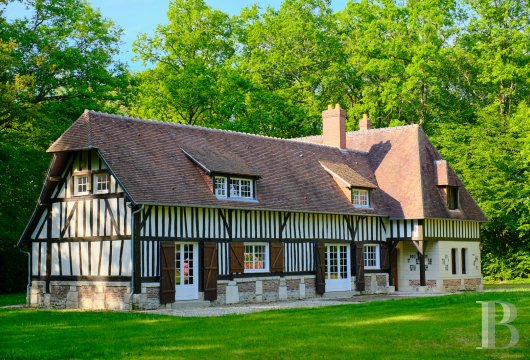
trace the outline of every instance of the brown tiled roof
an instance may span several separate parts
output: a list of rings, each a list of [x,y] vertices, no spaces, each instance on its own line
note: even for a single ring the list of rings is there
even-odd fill
[[[389,209],[389,213],[392,218],[420,219],[425,218],[450,218],[481,221],[487,221],[486,217],[465,188],[462,182],[450,167],[448,167],[450,182],[460,187],[460,210],[452,211],[448,209],[439,189],[436,185],[437,178],[435,160],[443,159],[419,126],[415,125],[350,132],[346,134],[346,142],[347,148],[361,150],[369,152],[370,163],[375,174],[379,188],[383,191],[383,197]],[[318,144],[322,143],[322,136],[311,136],[297,140]]]
[[[320,165],[321,161],[346,165],[372,184],[377,184],[366,152],[351,150],[341,150],[337,148],[289,140],[169,123],[142,120],[90,111],[86,111],[47,151],[59,152],[93,148],[97,149],[134,202],[149,204],[280,210],[357,214],[388,215],[387,209],[383,199],[384,193],[375,188],[372,195],[373,209],[359,209],[354,207],[333,179]],[[213,194],[203,170],[185,155],[182,149],[205,162],[204,167],[212,167],[212,171],[221,171],[219,166],[225,171],[243,168],[260,176],[257,182],[257,202],[242,202],[219,200]],[[215,159],[223,159],[223,165],[217,165]]]
[[[326,161],[321,161],[320,163],[323,167],[325,169],[333,175],[335,175],[338,177],[349,186],[352,187],[364,188],[373,189],[378,187],[366,179],[357,172],[348,166],[343,163],[337,163]]]
[[[254,169],[250,166],[240,157],[234,152],[228,149],[221,153],[217,149],[205,144],[202,148],[187,147],[181,149],[190,159],[202,168],[209,174],[223,174],[240,175],[254,177],[259,177],[259,172]]]

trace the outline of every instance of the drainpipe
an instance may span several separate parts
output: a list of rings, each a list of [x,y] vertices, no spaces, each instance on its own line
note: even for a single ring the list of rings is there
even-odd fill
[[[132,261],[131,272],[131,284],[130,293],[129,306],[129,310],[133,309],[134,284],[135,273],[134,270],[135,266],[134,265],[134,252],[135,230],[134,232],[135,225],[134,221],[135,217],[135,214],[143,210],[144,206],[142,203],[141,207],[136,210],[132,212],[131,221],[131,257]]]
[[[20,247],[19,250],[21,253],[25,253],[28,257],[28,277],[27,281],[26,300],[26,305],[29,306],[30,304],[30,298],[31,278],[31,256],[30,252],[22,250]]]

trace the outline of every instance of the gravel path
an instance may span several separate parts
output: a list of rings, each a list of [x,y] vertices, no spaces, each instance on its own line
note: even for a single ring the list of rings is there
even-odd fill
[[[372,295],[356,296],[345,299],[337,299],[315,298],[302,300],[267,303],[246,304],[226,305],[217,305],[198,307],[192,307],[180,309],[162,309],[142,311],[142,313],[155,314],[184,317],[207,317],[240,314],[244,314],[272,310],[294,308],[317,307],[338,305],[355,304],[376,301],[383,301],[408,297],[442,296],[446,294],[420,294],[416,293],[412,294],[406,293],[401,294],[383,295]]]

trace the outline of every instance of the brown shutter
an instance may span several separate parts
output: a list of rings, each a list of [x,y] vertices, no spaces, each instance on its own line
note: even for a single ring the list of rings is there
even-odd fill
[[[384,243],[383,242],[380,246],[381,266],[381,270],[388,271],[390,268],[390,257],[389,248],[388,244]]]
[[[175,244],[171,242],[172,243],[167,243],[161,242],[160,260],[161,264],[160,279],[160,303],[163,304],[171,303],[175,302]]]
[[[217,299],[217,279],[218,271],[217,244],[214,242],[204,242],[203,249],[203,269],[204,299],[206,300],[213,301]]]
[[[325,258],[325,244],[321,243],[316,243],[315,246],[316,280],[316,293],[321,294],[325,293],[325,273],[326,269]]]
[[[244,243],[240,242],[230,242],[230,260],[231,272],[232,274],[237,273],[244,273]]]
[[[364,291],[365,289],[364,270],[364,261],[363,244],[361,243],[356,243],[355,246],[356,273],[356,290],[359,291]]]
[[[271,272],[276,273],[282,273],[284,269],[284,247],[282,242],[271,242],[270,245],[270,256]]]

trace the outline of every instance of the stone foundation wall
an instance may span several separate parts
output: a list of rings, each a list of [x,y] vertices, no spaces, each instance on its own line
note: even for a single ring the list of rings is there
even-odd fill
[[[391,292],[391,288],[389,286],[389,275],[386,273],[372,273],[364,275],[365,285],[365,291],[362,293],[371,294],[382,293],[386,293]],[[352,290],[356,289],[356,277],[352,277]]]
[[[442,285],[443,291],[449,292],[464,291],[471,291],[482,290],[482,278],[463,278],[459,279],[446,279],[442,280]]]
[[[218,298],[216,302],[222,304],[246,303],[259,302],[271,302],[281,300],[310,298],[316,296],[315,289],[315,275],[304,275],[302,276],[287,276],[283,277],[277,276],[249,278],[236,278],[232,280],[218,280]]]
[[[120,310],[129,309],[130,295],[130,282],[102,282],[80,281],[50,281],[50,293],[45,293],[45,282],[39,281],[33,281],[31,285],[30,294],[30,307],[36,307],[55,308],[60,309],[71,308],[97,310]]]

